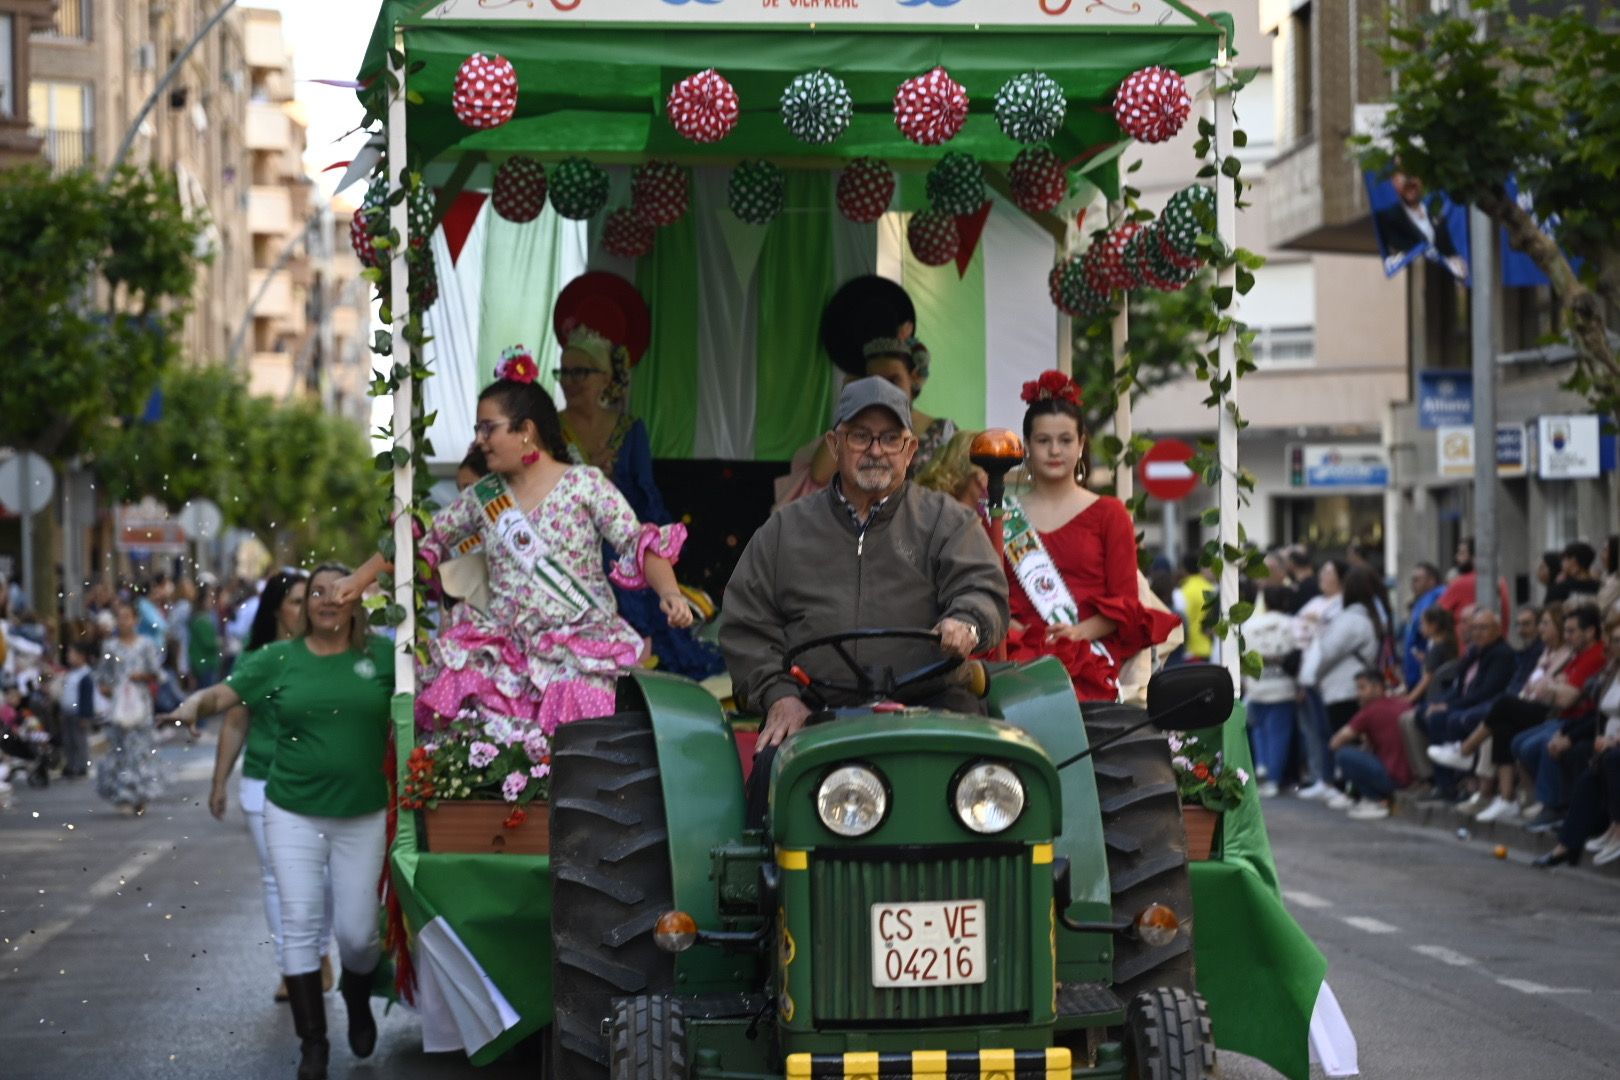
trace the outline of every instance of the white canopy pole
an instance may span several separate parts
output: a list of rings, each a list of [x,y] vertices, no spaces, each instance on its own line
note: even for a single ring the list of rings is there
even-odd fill
[[[416,689],[415,653],[414,540],[409,510],[413,500],[414,460],[409,456],[395,468],[393,478],[394,600],[405,612],[404,620],[396,627],[395,693],[414,694]],[[391,363],[405,371],[393,396],[393,443],[409,453],[413,450],[412,422],[414,387],[410,371],[412,361],[405,335],[409,312],[408,275],[405,252],[409,250],[409,217],[407,200],[401,199],[390,207],[390,228],[401,239],[389,251],[390,267]],[[390,67],[396,82],[389,101],[387,125],[387,154],[388,186],[391,195],[403,187],[406,174],[406,78],[404,31],[396,29]]]
[[[1218,409],[1217,454],[1220,471],[1218,489],[1219,526],[1218,539],[1223,551],[1219,596],[1222,618],[1227,618],[1238,599],[1239,564],[1225,555],[1227,548],[1238,544],[1238,428],[1227,393],[1222,395]],[[1233,154],[1234,103],[1227,43],[1223,38],[1211,77],[1216,160],[1222,164]],[[1236,249],[1236,193],[1234,179],[1217,169],[1216,182],[1217,234],[1227,255]],[[1219,335],[1217,372],[1222,384],[1236,390],[1235,330],[1230,329]],[[1222,659],[1236,686],[1240,682],[1241,664],[1236,627],[1231,628],[1223,640]],[[1228,260],[1218,272],[1217,288],[1231,290],[1235,299],[1236,266]]]
[[[1133,434],[1131,390],[1128,386],[1119,393],[1114,418],[1114,434],[1122,443],[1121,460],[1114,472],[1115,495],[1122,501],[1129,501],[1133,495],[1133,471],[1124,464],[1124,455],[1128,450]],[[1112,358],[1116,375],[1123,363],[1128,346],[1128,329],[1129,323],[1128,306],[1130,293],[1122,292],[1119,307],[1111,322]],[[1123,203],[1116,203],[1110,209],[1115,212],[1123,208]],[[1111,211],[1110,220],[1116,219]]]

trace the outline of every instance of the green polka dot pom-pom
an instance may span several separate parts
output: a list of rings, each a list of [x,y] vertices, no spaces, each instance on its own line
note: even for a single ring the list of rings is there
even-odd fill
[[[420,249],[429,244],[435,227],[434,214],[434,196],[430,189],[423,187],[408,198],[408,222],[411,246],[416,249]]]
[[[1186,261],[1200,261],[1196,240],[1206,230],[1206,221],[1212,225],[1216,199],[1214,189],[1207,185],[1194,184],[1180,190],[1170,197],[1160,219],[1164,242],[1175,255]]]
[[[954,152],[945,155],[927,174],[926,191],[930,203],[935,210],[956,216],[971,214],[977,211],[986,199],[983,169],[978,160],[966,153]]]
[[[1084,255],[1073,255],[1055,265],[1048,277],[1049,293],[1053,303],[1059,310],[1073,318],[1089,318],[1102,313],[1107,307],[1107,297],[1095,289],[1089,280]]]
[[[830,144],[846,131],[853,116],[853,100],[843,81],[825,70],[799,75],[784,90],[781,101],[782,120],[789,131],[799,141],[814,145]]]
[[[781,169],[769,161],[757,159],[740,163],[733,172],[728,186],[729,204],[732,211],[742,222],[755,225],[766,225],[779,215],[785,205],[785,176]]]
[[[996,95],[995,110],[998,123],[1007,137],[1024,144],[1036,144],[1050,139],[1062,128],[1067,107],[1062,86],[1044,73],[1030,72],[1016,76],[1003,85]]]
[[[559,163],[552,172],[549,192],[552,204],[560,216],[572,220],[583,220],[595,216],[605,206],[609,192],[609,177],[605,171],[584,158],[572,157]]]
[[[381,263],[369,231],[372,221],[377,219],[377,214],[386,217],[387,179],[380,175],[371,181],[361,206],[352,216],[350,228],[351,245],[356,256],[363,265],[369,268],[378,267]]]
[[[1162,251],[1162,231],[1155,222],[1143,228],[1130,237],[1125,247],[1125,259],[1131,273],[1144,287],[1164,292],[1180,291],[1193,276],[1193,271],[1186,270],[1165,258]]]
[[[439,289],[435,261],[430,249],[421,253],[417,261],[410,271],[408,284],[412,307],[418,311],[424,311],[434,305],[439,295]]]

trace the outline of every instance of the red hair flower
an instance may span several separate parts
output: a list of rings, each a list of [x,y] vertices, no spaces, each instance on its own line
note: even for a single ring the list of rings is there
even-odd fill
[[[532,355],[521,344],[504,350],[501,359],[495,370],[496,379],[523,383],[534,383],[539,375],[538,366]]]
[[[1022,402],[1030,404],[1043,400],[1061,400],[1077,406],[1082,405],[1082,397],[1079,385],[1071,378],[1058,370],[1049,370],[1042,373],[1037,380],[1024,382],[1021,397]]]

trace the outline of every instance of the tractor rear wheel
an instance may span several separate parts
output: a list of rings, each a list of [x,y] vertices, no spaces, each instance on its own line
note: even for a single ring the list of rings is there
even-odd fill
[[[665,996],[639,996],[615,1001],[611,1029],[611,1080],[686,1080],[688,1074],[686,1057],[684,1015],[679,1000]]]
[[[1134,1080],[1204,1080],[1214,1075],[1216,1052],[1206,1005],[1201,996],[1175,988],[1165,987],[1141,993],[1130,1001],[1127,1011],[1127,1053],[1128,1075]]]
[[[551,1040],[555,1080],[606,1080],[610,1064],[608,1032],[615,999],[664,993],[674,988],[674,958],[657,947],[652,935],[656,919],[674,906],[659,766],[650,715],[626,711],[607,718],[581,720],[560,726],[552,737],[550,888],[551,892],[553,1032]]]
[[[1129,1002],[1143,991],[1172,986],[1193,994],[1197,988],[1191,935],[1192,897],[1177,782],[1165,736],[1149,727],[1095,753],[1092,760],[1098,786],[1115,920],[1134,919],[1151,903],[1165,904],[1175,912],[1185,928],[1167,945],[1154,948],[1131,933],[1115,935],[1114,987],[1121,1000]],[[1143,719],[1141,708],[1108,703],[1086,703],[1081,708],[1092,747]]]

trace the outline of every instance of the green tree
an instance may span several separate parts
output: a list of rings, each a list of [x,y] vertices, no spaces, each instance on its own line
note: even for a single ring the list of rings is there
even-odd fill
[[[1512,16],[1502,0],[1475,0],[1472,19],[1446,14],[1394,20],[1384,55],[1394,86],[1384,142],[1361,140],[1363,165],[1384,169],[1398,162],[1402,170],[1423,180],[1427,188],[1477,207],[1505,229],[1511,246],[1529,256],[1548,277],[1578,363],[1570,385],[1612,414],[1620,404],[1620,369],[1606,323],[1605,305],[1620,309],[1620,32],[1620,10],[1605,2],[1594,20],[1580,6],[1542,5],[1555,15]],[[1541,228],[1540,221],[1556,221],[1556,239]],[[1516,182],[1521,198],[1510,196],[1510,182]]]
[[[1151,390],[1194,374],[1204,352],[1205,314],[1213,308],[1210,274],[1201,274],[1176,293],[1143,289],[1129,293],[1127,353],[1134,366],[1130,389],[1134,399],[1146,396]],[[1072,370],[1084,393],[1087,430],[1098,433],[1110,424],[1117,408],[1119,389],[1124,372],[1115,369],[1110,319],[1076,321]]]
[[[185,213],[172,177],[125,167],[103,185],[87,172],[53,175],[39,166],[0,172],[0,328],[0,356],[5,356],[6,378],[0,381],[0,443],[30,448],[55,461],[85,449],[104,423],[138,413],[161,373],[177,353],[176,341],[195,279],[196,245],[203,223]]]
[[[219,503],[227,499],[236,480],[233,421],[247,392],[242,380],[221,365],[176,365],[165,370],[156,384],[162,395],[162,414],[154,423],[136,419],[105,426],[96,437],[94,467],[103,488],[115,502],[133,502],[151,496],[173,510],[194,498],[205,497]]]

